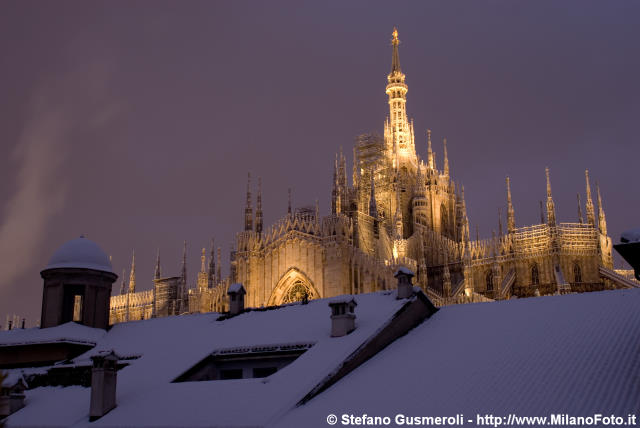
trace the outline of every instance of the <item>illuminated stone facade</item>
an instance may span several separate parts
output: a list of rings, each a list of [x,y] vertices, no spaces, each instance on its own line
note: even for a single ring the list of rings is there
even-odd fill
[[[437,305],[572,292],[579,292],[631,286],[630,281],[613,271],[611,239],[607,236],[606,221],[599,190],[597,196],[598,212],[596,217],[587,171],[586,176],[586,222],[581,217],[577,223],[557,223],[548,169],[546,219],[541,211],[541,224],[517,228],[508,177],[507,182],[507,227],[489,240],[471,240],[463,188],[452,180],[445,139],[443,143],[443,166],[437,167],[429,130],[427,134],[427,159],[421,159],[416,152],[413,122],[408,118],[406,106],[408,87],[400,67],[398,33],[394,29],[392,41],[392,67],[387,79],[389,114],[384,123],[384,136],[362,135],[356,139],[350,185],[347,174],[346,158],[341,152],[336,155],[331,196],[331,215],[320,216],[317,206],[292,209],[290,201],[287,215],[263,231],[261,192],[259,183],[254,217],[249,179],[243,231],[237,234],[235,249],[231,254],[230,277],[221,278],[219,248],[217,268],[213,258],[213,246],[207,267],[204,250],[196,287],[189,289],[186,282],[186,262],[181,276],[174,278],[172,292],[166,292],[157,266],[154,293],[128,302],[142,302],[143,310],[125,302],[125,294],[112,298],[112,323],[131,318],[166,315],[184,312],[226,311],[226,291],[230,283],[241,282],[246,290],[245,302],[250,307],[277,305],[299,300],[392,289],[395,285],[394,270],[401,265],[416,272],[414,283],[422,288]]]

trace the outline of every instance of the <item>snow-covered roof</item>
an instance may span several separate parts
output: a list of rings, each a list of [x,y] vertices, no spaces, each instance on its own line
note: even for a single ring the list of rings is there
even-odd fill
[[[30,425],[83,427],[150,426],[264,426],[279,418],[295,406],[298,401],[339,368],[344,361],[387,324],[407,301],[397,301],[391,291],[358,295],[358,307],[356,311],[356,329],[347,336],[332,339],[330,312],[326,299],[312,300],[307,304],[292,304],[275,309],[250,311],[231,318],[222,319],[217,313],[185,315],[116,324],[99,340],[95,348],[75,358],[74,363],[82,366],[90,364],[90,356],[112,349],[130,365],[118,371],[117,386],[117,407],[96,421],[88,423],[90,388],[74,387],[42,387],[26,391],[27,406],[9,417],[9,427]],[[211,354],[222,349],[266,347],[285,344],[314,344],[289,365],[266,378],[171,383],[176,378]]]
[[[552,413],[587,416],[598,413],[619,415],[636,414],[640,411],[640,390],[637,385],[640,374],[640,290],[618,290],[599,292],[450,306],[443,307],[429,319],[390,345],[323,393],[288,414],[275,425],[279,427],[322,426],[328,414],[349,414],[393,417],[399,413],[415,416],[454,416],[461,413],[474,419],[476,414],[547,416]]]
[[[328,304],[331,305],[337,304],[354,302],[357,304],[355,297],[352,295],[343,295],[330,299],[329,298]]]
[[[356,330],[346,336],[331,339],[328,299],[310,301],[307,305],[293,304],[272,310],[252,311],[219,321],[219,315],[214,313],[152,319],[117,324],[98,341],[97,347],[75,359],[77,365],[87,365],[92,355],[112,349],[130,365],[117,372],[117,407],[93,423],[88,422],[90,389],[77,386],[62,388],[42,387],[26,391],[27,406],[9,417],[9,426],[124,427],[216,426],[235,427],[326,427],[327,414],[390,415],[401,413],[420,416],[494,414],[545,415],[557,413],[585,416],[597,413],[623,415],[640,413],[640,391],[636,385],[640,374],[639,346],[640,328],[640,290],[632,289],[462,305],[446,306],[327,389],[297,407],[299,401],[399,313],[408,300],[396,300],[393,292],[358,295]],[[211,354],[221,351],[287,344],[309,344],[308,350],[291,364],[267,378],[171,383],[175,378]]]
[[[400,266],[396,271],[394,274],[394,277],[396,277],[400,274],[404,274],[410,276],[415,276],[414,272],[411,270],[403,266]]]
[[[103,250],[94,242],[82,236],[68,241],[58,248],[51,258],[44,270],[59,268],[84,268],[113,273],[113,269],[109,258]]]
[[[621,234],[621,241],[624,243],[636,242],[640,242],[640,228],[636,228],[636,229],[627,230]]]
[[[97,343],[106,333],[104,329],[93,328],[72,322],[70,322],[53,327],[41,329],[42,328],[16,329],[5,331],[0,331],[0,348],[6,346],[10,346],[40,344],[62,342],[93,345]]]
[[[228,289],[228,293],[240,293],[238,292],[246,293],[246,292],[242,284],[240,283],[234,283],[230,285]]]

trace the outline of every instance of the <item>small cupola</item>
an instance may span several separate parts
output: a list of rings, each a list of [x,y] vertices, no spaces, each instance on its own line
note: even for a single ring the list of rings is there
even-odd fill
[[[352,295],[348,295],[346,296],[342,296],[331,301],[329,303],[331,310],[331,337],[340,337],[348,334],[355,329],[355,307],[357,303]]]
[[[236,315],[242,313],[244,310],[244,297],[246,293],[245,289],[241,283],[235,283],[230,285],[227,293],[229,297],[229,315]]]
[[[65,243],[54,253],[46,267],[40,273],[43,280],[43,298],[40,327],[44,328],[53,327],[72,321],[90,327],[106,329],[109,325],[109,307],[112,285],[118,277],[113,271],[109,257],[96,243],[83,236]]]
[[[111,410],[116,407],[117,364],[119,357],[113,350],[90,357],[93,363],[91,379],[90,412],[89,415],[91,421],[97,420]]]
[[[405,267],[399,267],[393,276],[397,279],[397,299],[404,299],[413,296],[414,292],[412,282],[412,278],[414,277],[414,273],[409,269]]]

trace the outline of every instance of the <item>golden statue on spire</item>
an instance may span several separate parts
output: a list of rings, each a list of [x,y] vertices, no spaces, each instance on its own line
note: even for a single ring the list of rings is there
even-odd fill
[[[398,33],[397,29],[395,26],[392,33],[392,44],[396,45],[399,44]]]

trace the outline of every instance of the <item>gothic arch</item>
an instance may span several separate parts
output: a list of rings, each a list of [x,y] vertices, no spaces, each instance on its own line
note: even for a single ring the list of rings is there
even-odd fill
[[[280,305],[302,300],[306,294],[308,300],[321,298],[313,283],[303,272],[296,268],[290,268],[279,280],[268,301],[268,306]]]
[[[582,281],[582,271],[580,265],[578,261],[575,261],[573,265],[573,270],[574,282],[577,283],[581,283]]]
[[[486,284],[486,291],[493,291],[493,287],[494,277],[493,271],[490,269],[489,269],[486,274],[485,278]]]
[[[538,264],[534,262],[531,267],[531,284],[534,285],[539,285],[540,281],[539,276],[539,271]]]

